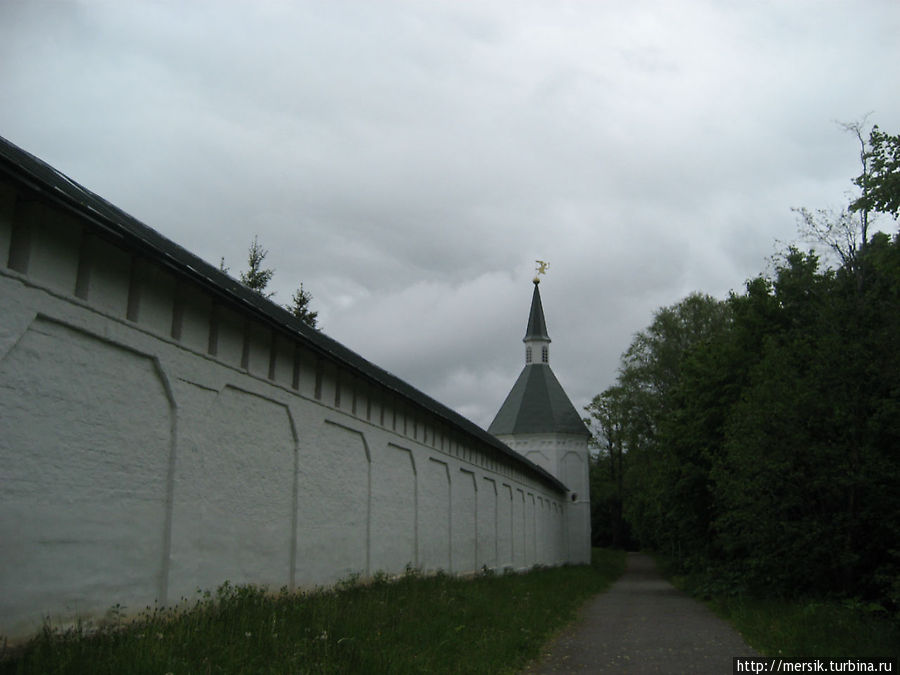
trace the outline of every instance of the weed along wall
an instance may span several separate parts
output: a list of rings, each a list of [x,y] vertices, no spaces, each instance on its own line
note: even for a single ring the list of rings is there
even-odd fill
[[[45,617],[99,616],[117,603],[130,610],[171,602],[225,582],[297,587],[331,583],[350,574],[399,573],[407,566],[458,573],[566,562],[584,544],[569,532],[566,485],[467,420],[293,317],[8,142],[0,139],[0,623],[0,634],[15,638],[35,632]]]

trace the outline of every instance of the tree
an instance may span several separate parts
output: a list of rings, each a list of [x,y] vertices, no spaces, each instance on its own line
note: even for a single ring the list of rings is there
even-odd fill
[[[303,284],[301,283],[299,288],[294,293],[290,304],[284,307],[294,315],[294,316],[313,328],[317,328],[317,320],[318,312],[309,310],[309,304],[312,299],[312,295],[303,289]]]
[[[870,211],[886,213],[897,219],[900,214],[900,135],[890,135],[880,131],[877,125],[872,128],[869,138],[868,149],[863,152],[863,172],[853,181],[862,191],[862,195],[851,204],[851,210],[864,213]]]
[[[724,424],[721,445],[710,474],[714,488],[716,511],[713,529],[727,567],[744,582],[770,592],[837,592],[900,603],[900,584],[892,586],[900,568],[900,551],[891,552],[892,543],[900,538],[900,504],[895,487],[900,477],[900,459],[895,452],[900,434],[900,355],[900,247],[883,233],[875,233],[857,260],[858,269],[818,270],[816,256],[790,249],[763,294],[748,295],[739,303],[745,311],[755,304],[768,319],[761,338],[743,339],[744,344],[755,345],[739,396],[732,402]],[[761,322],[743,323],[737,315],[736,331],[759,332]]]
[[[270,268],[264,268],[263,263],[269,252],[258,243],[258,236],[255,236],[248,250],[248,268],[246,272],[240,272],[239,279],[244,285],[267,299],[271,299],[276,292],[264,293],[274,274],[274,270]],[[284,306],[287,311],[291,312],[294,316],[313,328],[319,328],[317,317],[319,312],[311,311],[309,305],[312,299],[312,295],[304,289],[302,282],[299,287],[294,293],[290,303]],[[225,263],[224,256],[220,260],[219,269],[227,274],[229,270]]]
[[[674,305],[660,309],[655,313],[653,322],[644,330],[636,334],[629,348],[623,356],[619,382],[629,392],[630,410],[643,418],[644,428],[641,433],[649,440],[658,430],[659,422],[669,406],[671,394],[678,383],[684,359],[689,350],[726,326],[729,320],[728,309],[724,303],[707,295],[693,293]]]
[[[624,518],[643,545],[670,551],[679,541],[678,532],[695,519],[688,513],[694,509],[692,495],[681,498],[697,485],[694,469],[681,470],[692,463],[680,463],[665,438],[668,421],[678,410],[678,391],[682,370],[688,355],[727,328],[730,320],[727,304],[705,295],[693,294],[675,305],[658,310],[650,326],[637,334],[622,359],[617,385],[595,398],[589,411],[601,431],[599,445],[609,448],[611,468],[621,470]],[[618,488],[612,482],[610,504],[614,507]]]
[[[624,389],[619,386],[613,386],[596,396],[584,410],[590,414],[586,421],[592,430],[594,447],[598,450],[590,463],[592,540],[594,545],[601,546],[623,547],[630,543],[630,535],[623,517],[625,444],[623,434],[626,423],[625,400]]]
[[[855,212],[847,208],[838,212],[828,209],[818,209],[814,211],[802,207],[792,209],[800,217],[799,230],[804,239],[812,243],[823,243],[835,253],[841,266],[855,267],[859,251],[864,246],[868,233],[868,211]]]
[[[697,295],[657,312],[650,327],[638,333],[623,358],[617,383],[588,406],[596,432],[592,487],[601,498],[593,505],[595,517],[608,519],[603,535],[612,540],[616,500],[621,494],[624,521],[642,545],[666,553],[682,572],[703,575],[707,591],[777,594],[837,594],[873,601],[891,612],[900,606],[900,469],[900,239],[878,232],[868,236],[868,213],[855,208],[827,221],[808,220],[839,254],[840,266],[821,269],[817,255],[792,247],[776,259],[773,273],[748,280],[744,293],[732,293],[725,304]],[[872,208],[893,214],[890,175],[896,175],[897,138],[873,135],[867,148],[858,126],[850,126],[862,144],[865,180],[858,181]],[[619,468],[625,476],[620,490],[616,483]]]
[[[854,134],[859,144],[859,158],[861,166],[861,174],[853,181],[861,190],[860,196],[850,203],[849,207],[838,212],[825,209],[810,210],[805,208],[791,208],[799,215],[800,221],[798,229],[806,241],[827,245],[837,256],[841,265],[855,271],[859,252],[865,248],[867,242],[871,207],[871,148],[867,146],[863,133],[864,121],[839,123],[843,130]]]
[[[259,245],[257,235],[254,239],[248,251],[248,271],[240,273],[240,280],[244,285],[269,299],[274,295],[274,292],[266,293],[264,292],[274,273],[274,269],[262,268],[263,261],[269,252]],[[224,258],[221,263],[224,264]]]

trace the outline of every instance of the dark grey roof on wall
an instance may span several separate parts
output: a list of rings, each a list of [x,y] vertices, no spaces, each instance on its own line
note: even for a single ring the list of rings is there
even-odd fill
[[[535,280],[532,302],[524,341],[535,339],[541,339],[550,341],[546,326],[539,289],[539,282]]]
[[[489,432],[496,435],[539,433],[556,433],[589,435],[583,422],[548,364],[526,364],[517,380],[489,428]]]
[[[308,326],[289,312],[240,283],[58,171],[51,166],[0,136],[0,174],[87,220],[107,238],[141,254],[200,285],[219,299],[238,306],[254,315],[260,320],[299,339],[308,348],[354,371],[360,376],[388,389],[510,458],[545,484],[560,492],[566,492],[566,487],[548,472],[534,464],[470,421],[397,377],[375,365],[328,336]]]

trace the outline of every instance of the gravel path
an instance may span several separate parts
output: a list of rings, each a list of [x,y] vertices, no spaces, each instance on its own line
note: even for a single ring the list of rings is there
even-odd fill
[[[732,672],[732,657],[757,655],[728,623],[714,615],[707,607],[679,591],[661,577],[652,558],[641,553],[628,553],[626,573],[606,592],[594,598],[582,609],[579,619],[547,647],[543,659],[524,671],[523,675],[554,673],[661,673],[727,674]]]

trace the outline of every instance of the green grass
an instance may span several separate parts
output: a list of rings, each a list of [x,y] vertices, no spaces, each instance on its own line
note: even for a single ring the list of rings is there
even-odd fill
[[[657,557],[658,564],[674,585],[695,597],[704,601],[720,616],[728,620],[751,646],[766,656],[796,658],[847,659],[900,658],[900,615],[892,615],[879,606],[852,600],[839,600],[831,598],[769,598],[726,592],[722,580],[704,575],[680,576],[671,574],[672,564],[664,558]]]
[[[526,574],[481,575],[470,580],[441,575],[425,577],[411,572],[394,581],[381,576],[368,583],[344,582],[334,589],[305,593],[282,592],[273,594],[257,587],[224,585],[214,594],[200,595],[192,607],[175,610],[148,609],[136,620],[99,629],[83,626],[60,633],[47,627],[20,652],[0,660],[0,673],[151,673],[155,675],[194,673],[513,673],[537,655],[543,643],[574,617],[577,609],[586,599],[608,587],[624,570],[623,552],[595,549],[592,566],[537,569]]]
[[[881,612],[875,612],[855,602],[841,602],[834,600],[796,600],[737,597],[716,597],[710,602],[713,609],[731,622],[750,644],[765,655],[805,658],[861,659],[870,658],[900,658],[900,621]]]

